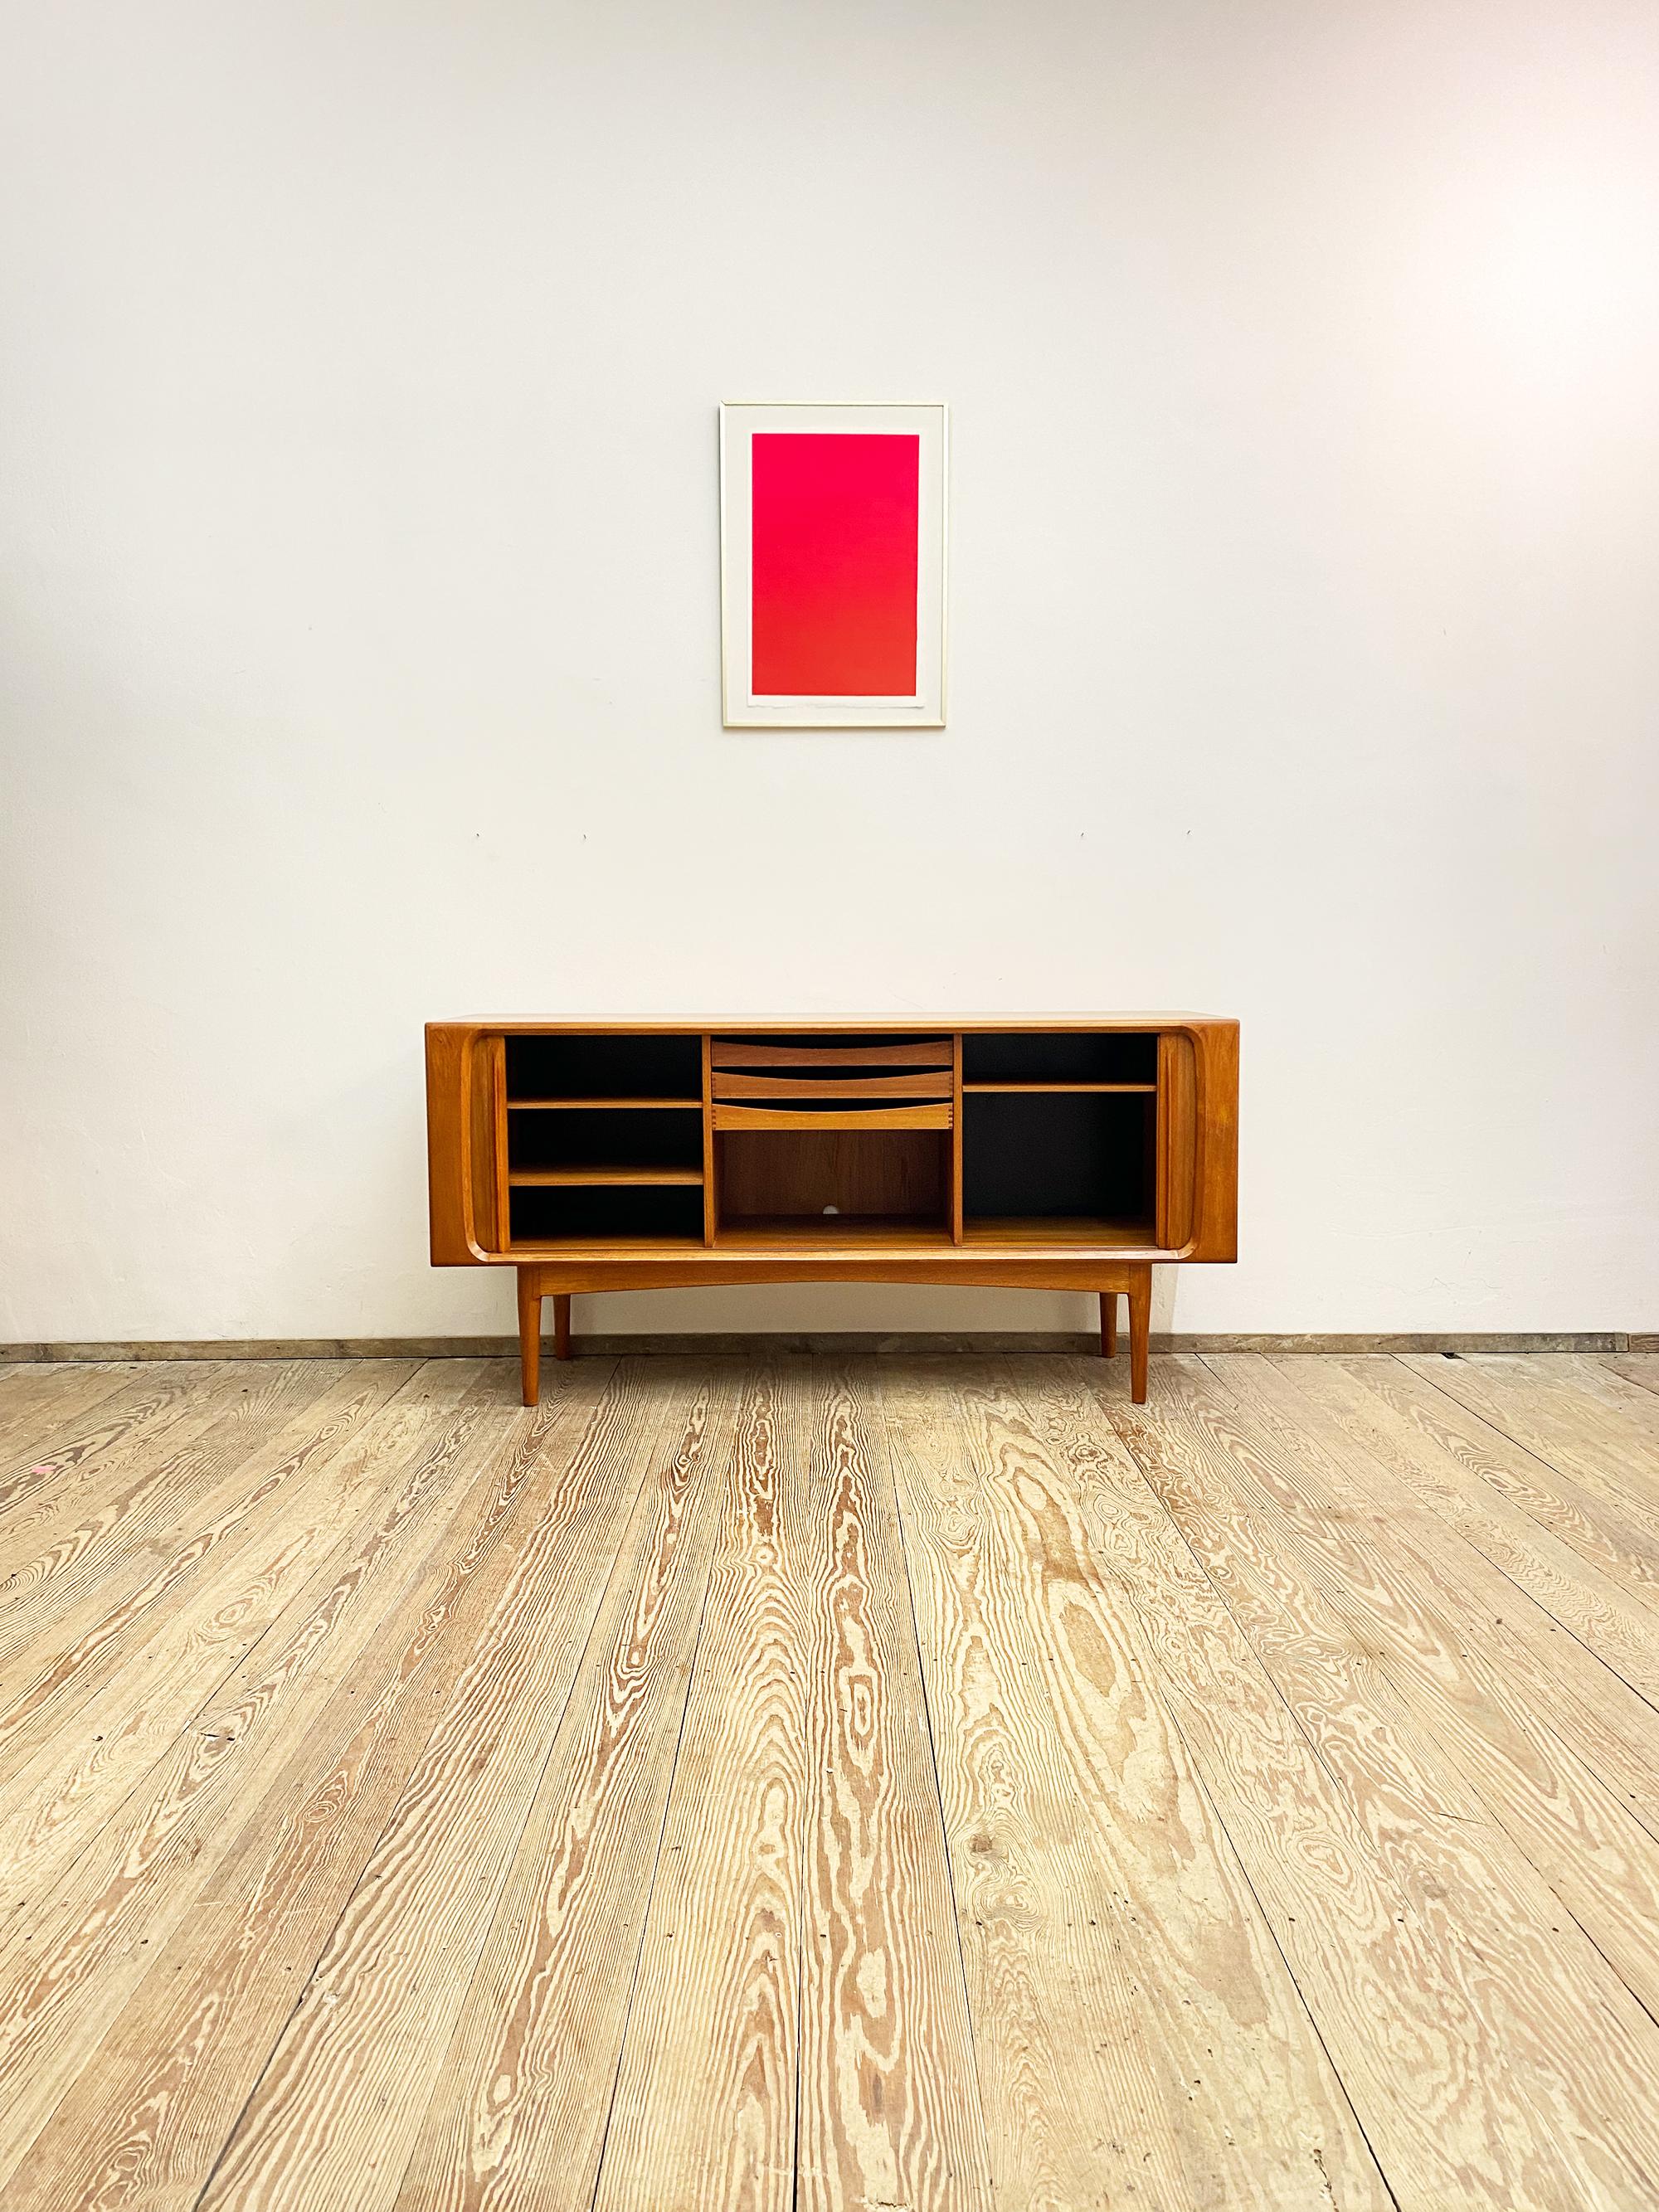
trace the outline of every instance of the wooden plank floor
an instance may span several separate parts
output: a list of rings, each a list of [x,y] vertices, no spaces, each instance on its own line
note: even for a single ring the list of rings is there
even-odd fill
[[[0,2204],[15,2212],[1016,2212],[1652,2208],[1659,2181],[1659,1357],[1165,1358],[1136,1408],[1121,1364],[1071,1358],[766,1358],[592,1360],[556,1370],[534,1414],[495,1362],[337,1361],[0,1370]]]

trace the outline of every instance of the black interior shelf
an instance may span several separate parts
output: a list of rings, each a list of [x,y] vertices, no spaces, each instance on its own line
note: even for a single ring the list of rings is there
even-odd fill
[[[1046,1218],[1150,1224],[1153,1210],[1153,1096],[1144,1093],[1047,1091],[969,1093],[963,1102],[963,1154],[964,1221],[970,1234],[975,1220],[1036,1221]]]
[[[702,1170],[702,1138],[701,1117],[618,1105],[547,1112],[511,1111],[508,1117],[508,1164],[510,1175],[526,1170],[632,1167],[641,1170]]]
[[[514,1186],[510,1192],[511,1236],[514,1246],[569,1240],[590,1242],[629,1241],[702,1243],[703,1199],[700,1187],[619,1185],[596,1187]]]
[[[561,1098],[602,1100],[641,1098],[702,1103],[702,1044],[697,1035],[586,1036],[508,1036],[506,1041],[507,1091],[509,1104]]]
[[[1156,1085],[1158,1044],[1157,1033],[1036,1031],[964,1035],[963,1067],[964,1086],[989,1082],[1054,1085],[1077,1083]]]

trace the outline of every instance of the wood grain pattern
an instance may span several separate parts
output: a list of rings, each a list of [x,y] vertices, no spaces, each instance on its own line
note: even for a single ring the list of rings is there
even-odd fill
[[[1631,2212],[1659,2195],[1659,1715],[1648,1521],[1658,1400],[1635,1360],[1241,1357],[1155,1360],[1147,1405],[1131,1405],[1122,1364],[1091,1358],[574,1362],[530,1414],[507,1362],[188,1364],[0,1392],[13,1493],[0,1525],[0,2199],[9,2212],[805,2212],[1233,2211]]]
[[[1138,1255],[1152,1256],[1147,1224],[1140,1221],[1116,1221],[1099,1217],[969,1217],[965,1224],[964,1243],[981,1251],[993,1249],[1012,1259],[1019,1251],[1090,1249],[1126,1259]],[[971,1280],[985,1281],[982,1261],[975,1261]]]
[[[1411,1366],[1503,1434],[1618,1507],[1626,1517],[1642,1523],[1650,1539],[1659,1538],[1659,1417],[1648,1403],[1649,1394],[1632,1389],[1623,1405],[1608,1404],[1605,1391],[1591,1391],[1559,1381],[1549,1358],[1525,1359],[1518,1374],[1515,1359],[1489,1355],[1442,1360],[1410,1359]]]
[[[833,1206],[839,1219],[884,1220],[888,1236],[915,1238],[916,1223],[931,1218],[945,1235],[948,1145],[939,1134],[924,1132],[830,1132],[811,1130],[727,1135],[719,1138],[720,1218],[716,1243],[743,1234],[758,1220],[787,1224],[796,1236],[826,1234],[825,1206]]]
[[[0,1538],[6,1545],[6,1570],[0,1582],[0,1666],[56,1620],[91,1587],[112,1598],[116,1575],[148,1555],[161,1558],[172,1532],[230,1471],[234,1481],[255,1444],[321,1397],[330,1381],[349,1370],[310,1362],[226,1364],[185,1387],[172,1406],[92,1459],[80,1461],[71,1481],[60,1480],[0,1517]]]
[[[1634,1352],[1628,1354],[1602,1357],[1598,1363],[1604,1370],[1652,1393],[1659,1394],[1659,1354]]]
[[[29,1513],[32,1501],[44,1501],[38,1510],[47,1518],[61,1518],[88,1483],[107,1474],[112,1459],[128,1442],[148,1431],[142,1448],[147,1455],[157,1437],[156,1423],[185,1419],[199,1425],[204,1408],[202,1385],[216,1395],[224,1377],[224,1363],[191,1362],[137,1370],[125,1384],[100,1402],[95,1390],[73,1419],[59,1425],[46,1411],[21,1416],[19,1437],[0,1466],[0,1541],[9,1545],[20,1513]]]
[[[1237,1023],[1208,1022],[1185,1024],[1182,1032],[1194,1055],[1190,1123],[1193,1137],[1193,1199],[1188,1241],[1182,1249],[1185,1258],[1206,1261],[1231,1261],[1237,1257],[1239,1033]],[[1185,1115],[1184,1101],[1173,1126],[1179,1131]]]
[[[588,1552],[597,1540],[608,1563],[614,1553],[616,1507],[631,1508],[666,1424],[678,1424],[695,1391],[678,1373],[635,1376],[632,1389],[605,1401],[559,1474],[548,1509],[470,1634],[460,1671],[437,1699],[432,1728],[201,2198],[203,2207],[264,2204],[279,2189],[296,2203],[377,2208],[392,2204],[428,2117],[445,2057],[569,1697],[605,1589]]]
[[[83,1365],[45,1361],[0,1364],[0,1468],[5,1467],[15,1442],[27,1443],[38,1451],[46,1449],[99,1404],[125,1390],[142,1378],[143,1366],[133,1363]]]
[[[1585,1393],[1632,1419],[1650,1437],[1659,1441],[1659,1407],[1652,1404],[1653,1390],[1640,1380],[1643,1363],[1639,1356],[1633,1361],[1605,1358],[1579,1352],[1563,1352],[1540,1355],[1538,1364],[1542,1377],[1551,1387],[1551,1393],[1570,1413]],[[1620,1371],[1633,1366],[1634,1373]]]
[[[1555,1413],[1574,1419],[1586,1395],[1614,1414],[1622,1415],[1652,1442],[1659,1444],[1659,1407],[1652,1403],[1652,1393],[1619,1371],[1619,1362],[1565,1349],[1540,1354],[1527,1376],[1531,1382],[1543,1384],[1539,1401]],[[1650,1462],[1645,1471],[1650,1475],[1656,1471]]]
[[[1387,2206],[1388,2193],[1165,1705],[1154,1690],[1141,1627],[1122,1583],[1095,1560],[1071,1468],[1035,1431],[1013,1366],[952,1366],[947,1395],[937,1366],[884,1367],[883,1388],[921,1635],[988,2122],[1000,2203],[1078,2209],[1114,2201],[1290,2206]]]
[[[410,2212],[440,2205],[586,2204],[592,2197],[700,1629],[719,1495],[708,1468],[722,1465],[731,1440],[731,1383],[719,1381],[695,1389],[682,1412],[666,1424],[581,1668],[552,1744],[397,2201]]]
[[[1364,1388],[1331,1363],[1213,1358],[1206,1363],[1233,1392],[1241,1413],[1279,1448],[1253,1468],[1261,1510],[1279,1522],[1283,1549],[1371,1650],[1414,1725],[1450,1760],[1459,1780],[1539,1872],[1647,2009],[1659,2013],[1659,1839],[1644,1823],[1644,1809],[1612,1788],[1562,1731],[1564,1701],[1558,1681],[1546,1696],[1532,1668],[1494,1665],[1517,1594],[1486,1605],[1462,1576],[1443,1578],[1417,1548],[1410,1472],[1428,1460],[1430,1448],[1394,1445],[1373,1426]]]
[[[516,1275],[516,1299],[520,1348],[520,1395],[524,1406],[535,1408],[539,1400],[539,1377],[542,1333],[542,1307],[543,1291],[537,1270],[520,1267]]]
[[[952,1110],[952,1128],[949,1155],[949,1212],[951,1238],[954,1244],[962,1245],[964,1229],[963,1126],[963,1038],[958,1031],[951,1039],[951,1097]]]
[[[700,1040],[701,1099],[700,1103],[703,1177],[703,1243],[708,1248],[714,1245],[724,1195],[719,1175],[713,1120],[713,1045],[706,1033]]]
[[[805,1074],[719,1073],[713,1078],[713,1097],[720,1102],[750,1099],[806,1102],[835,1099],[879,1100],[895,1098],[936,1099],[951,1097],[952,1086],[949,1065],[936,1073]]]
[[[154,1543],[138,1542],[96,1576],[65,1576],[70,1603],[58,1607],[58,1584],[46,1584],[39,1603],[52,1607],[49,1632],[0,1656],[0,1751],[13,1761],[24,1759],[116,1677],[155,1632],[188,1611],[204,1591],[220,1599],[207,1614],[214,1641],[253,1640],[245,1616],[258,1590],[232,1609],[221,1596],[253,1555],[262,1564],[252,1573],[292,1574],[316,1530],[330,1525],[343,1498],[370,1473],[368,1458],[345,1459],[346,1449],[416,1370],[411,1363],[350,1363],[313,1403],[293,1415],[241,1456],[208,1458],[209,1485],[193,1499],[188,1540],[159,1534]],[[301,1537],[286,1520],[289,1510],[308,1515]],[[20,1595],[14,1617],[24,1617],[31,1599]],[[337,1491],[325,1488],[331,1472],[340,1477]]]
[[[495,1250],[506,1250],[511,1243],[510,1153],[505,1040],[497,1036],[486,1040],[483,1056],[489,1087],[489,1115],[490,1133],[489,1183],[494,1200],[492,1245]]]
[[[1196,1199],[1196,1059],[1191,1038],[1179,1034],[1164,1034],[1158,1039],[1155,1195],[1155,1234],[1159,1245],[1176,1249],[1184,1248],[1192,1237]]]
[[[800,1841],[807,1786],[804,1649],[823,1499],[802,1476],[810,1378],[806,1362],[758,1364],[745,1381],[725,1484],[702,1632],[595,2200],[596,2212],[700,2212],[710,2203],[784,2212],[793,2204],[803,1881]]]
[[[194,2205],[428,1738],[434,1721],[475,1655],[471,1627],[491,1612],[558,1513],[591,1532],[596,1500],[581,1477],[554,1483],[545,1514],[532,1500],[553,1452],[567,1468],[590,1466],[580,1447],[589,1424],[606,1419],[611,1364],[597,1362],[554,1413],[527,1425],[501,1389],[499,1369],[483,1390],[447,1401],[448,1420],[404,1474],[391,1512],[314,1587],[321,1607],[289,1609],[296,1644],[315,1642],[316,1625],[351,1585],[358,1633],[314,1679],[314,1691],[240,1792],[244,1811],[188,1915],[150,1954],[152,1961],[82,2069],[96,2094],[70,2093],[53,2115],[31,2164],[11,2185],[28,2205],[66,2202],[65,2181],[85,2193],[67,2201],[175,2208]],[[616,1494],[605,1482],[597,1526],[606,1531]],[[391,1601],[376,1612],[370,1581],[392,1583]],[[249,1685],[246,1668],[223,1702],[233,1711]],[[397,1587],[399,1553],[411,1569]]]
[[[466,1024],[428,1024],[424,1035],[429,1251],[433,1265],[466,1264],[485,1256],[471,1231],[473,1196],[471,1188],[471,1066],[475,1054],[473,1030]]]
[[[1494,1518],[1488,1490],[1467,1471],[1462,1440],[1443,1424],[1447,1401],[1396,1358],[1357,1358],[1304,1365],[1300,1360],[1282,1362],[1304,1397],[1334,1414],[1344,1432],[1343,1459],[1368,1500],[1367,1522],[1374,1527],[1386,1511],[1390,1544],[1404,1548],[1419,1585],[1465,1647],[1492,1658],[1509,1702],[1527,1701],[1655,1832],[1659,1832],[1659,1711],[1623,1678],[1632,1650],[1619,1613],[1599,1601],[1580,1568],[1538,1524],[1523,1525],[1525,1549],[1513,1540],[1513,1525]],[[1486,1431],[1487,1443],[1501,1449],[1504,1441]],[[1303,1416],[1305,1431],[1317,1427],[1312,1413]],[[1471,1421],[1478,1453],[1481,1425]]]
[[[112,1668],[98,1651],[78,1724],[57,1723],[36,1741],[13,1740],[0,1787],[0,1955],[9,1949],[18,1917],[45,1895],[125,1795],[176,1740],[202,1704],[204,1686],[252,1644],[307,1565],[308,1550],[338,1534],[333,1508],[317,1516],[287,1516],[264,1557],[223,1557],[206,1583],[172,1585],[160,1614],[137,1614]],[[395,1401],[390,1417],[375,1426],[370,1449],[389,1472],[406,1437],[441,1415],[432,1398]],[[259,1430],[249,1423],[237,1441],[250,1455],[260,1441]],[[181,1622],[199,1624],[189,1636],[179,1634]]]
[[[754,1130],[810,1134],[829,1131],[948,1130],[953,1126],[953,1109],[948,1100],[934,1104],[881,1107],[819,1109],[752,1106],[717,1102],[711,1108],[713,1126],[717,1132]]]
[[[805,1044],[784,1045],[744,1042],[715,1037],[710,1043],[711,1066],[719,1070],[789,1068],[830,1073],[870,1067],[912,1067],[950,1069],[953,1047],[949,1036],[928,1042],[866,1045]]]
[[[951,1889],[922,1693],[910,1595],[897,1536],[895,1498],[871,1366],[821,1374],[807,1462],[824,1516],[816,1540],[823,1553],[806,1640],[808,1795],[805,1809],[805,1921],[802,1967],[797,2203],[807,2212],[870,2205],[924,2212],[975,2212],[993,2201]]]
[[[987,1285],[995,1287],[1128,1291],[1143,1258],[1131,1243],[1084,1249],[1081,1239],[1057,1242],[1046,1255],[1027,1255],[985,1243],[967,1254],[952,1246],[943,1224],[931,1231],[896,1229],[889,1222],[860,1223],[842,1218],[829,1231],[803,1232],[793,1220],[728,1225],[713,1252],[688,1238],[678,1259],[630,1260],[626,1243],[590,1245],[574,1259],[567,1253],[526,1262],[547,1295],[674,1285],[812,1280],[877,1281]]]
[[[213,1625],[229,1632],[245,1611],[237,1586],[222,1584],[180,1607],[177,1640],[185,1652],[213,1651],[201,1682],[201,1698],[223,1692],[219,1711],[173,1734],[164,1751],[56,1885],[38,1897],[26,1897],[0,1936],[0,2176],[10,2171],[54,2102],[82,2039],[106,2006],[123,2000],[147,1963],[146,1949],[164,1939],[204,1886],[234,1830],[222,1817],[228,1795],[271,1751],[320,1678],[372,1620],[371,1607],[360,1601],[365,1575],[331,1576],[328,1591],[289,1638],[267,1648],[258,1626],[246,1637],[203,1635]],[[320,1535],[298,1534],[278,1550],[285,1565],[327,1559],[339,1543],[338,1517],[324,1516]],[[396,1456],[366,1469],[363,1503],[376,1499],[400,1471]],[[337,1412],[316,1455],[319,1461],[349,1458]],[[114,1713],[132,1691],[125,1669],[106,1692]],[[240,1589],[264,1587],[263,1561]],[[227,1673],[242,1662],[241,1680]]]
[[[1425,1928],[1363,1827],[1352,1797],[1319,1759],[1260,1656],[1170,1511],[1200,1480],[1208,1447],[1157,1392],[1147,1411],[1129,1407],[1099,1364],[1077,1364],[1078,1397],[1064,1413],[1094,1539],[1126,1578],[1146,1627],[1159,1683],[1193,1754],[1202,1784],[1234,1845],[1389,2183],[1403,2203],[1554,2203],[1551,2194],[1510,2196],[1513,2175],[1504,2083],[1472,2040],[1464,1973]],[[1089,1418],[1091,1400],[1109,1422]],[[1559,2179],[1547,2163],[1547,2189]]]
[[[1346,1427],[1359,1440],[1382,1436],[1407,1455],[1417,1485],[1413,1507],[1437,1511],[1553,1618],[1587,1642],[1642,1687],[1650,1684],[1656,1613],[1655,1549],[1613,1499],[1596,1495],[1498,1430],[1403,1361],[1361,1359],[1316,1364],[1304,1379],[1322,1401],[1339,1401],[1351,1411]],[[1301,1362],[1286,1361],[1283,1370],[1292,1377],[1301,1373]]]
[[[1242,1423],[1193,1363],[1165,1362],[1163,1388],[1148,1409],[1113,1409],[1113,1423],[1201,1565],[1320,1771],[1305,1766],[1297,1826],[1317,1812],[1330,1871],[1344,1880],[1291,1911],[1278,1864],[1262,1856],[1251,1869],[1291,1964],[1315,2004],[1359,1996],[1372,1976],[1402,2045],[1431,2059],[1442,2087],[1437,2140],[1413,2179],[1459,2198],[1496,2184],[1515,2204],[1635,2201],[1659,2165],[1659,2119],[1646,2086],[1659,2059],[1659,2028],[1575,1924],[1557,1925],[1543,1884],[1489,1824],[1431,1738],[1418,1729],[1370,1654],[1306,1575],[1292,1574],[1260,1515],[1271,1444]],[[1347,2057],[1359,2017],[1342,2019],[1334,2005],[1327,2037],[1383,2166],[1407,2132],[1421,2159],[1420,2112],[1400,2110],[1401,2072],[1367,2079]],[[1326,1941],[1346,1930],[1341,1988],[1313,1933],[1327,1913]],[[1575,2115],[1598,2112],[1607,2132],[1591,2146],[1577,2131]]]

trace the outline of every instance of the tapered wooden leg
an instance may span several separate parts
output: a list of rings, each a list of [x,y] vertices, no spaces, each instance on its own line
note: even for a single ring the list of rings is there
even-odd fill
[[[1101,1291],[1099,1298],[1102,1358],[1109,1359],[1115,1357],[1117,1350],[1117,1293],[1114,1291]]]
[[[538,1401],[542,1303],[538,1276],[533,1269],[520,1268],[517,1273],[519,1332],[520,1343],[523,1404],[533,1407]]]
[[[554,1352],[556,1359],[562,1361],[571,1358],[570,1328],[571,1298],[569,1295],[555,1293],[553,1300],[554,1309]]]
[[[1141,1268],[1127,1294],[1129,1302],[1131,1390],[1133,1403],[1144,1404],[1147,1399],[1151,1290],[1151,1267]]]

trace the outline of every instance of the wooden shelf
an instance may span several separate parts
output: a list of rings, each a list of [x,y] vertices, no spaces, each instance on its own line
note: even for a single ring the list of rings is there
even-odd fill
[[[963,1083],[963,1094],[1025,1094],[1076,1093],[1103,1095],[1156,1094],[1156,1082],[1044,1081],[986,1080]]]
[[[1126,1248],[1146,1249],[1155,1244],[1154,1224],[1147,1219],[1109,1219],[1079,1216],[1027,1217],[969,1217],[964,1223],[963,1243],[969,1247],[1045,1248],[1082,1246],[1096,1249]]]
[[[706,1249],[701,1236],[640,1234],[620,1236],[525,1237],[513,1239],[507,1251],[514,1261],[569,1260],[592,1262],[627,1263],[637,1261],[642,1254],[684,1258],[703,1254]]]
[[[698,1168],[611,1166],[604,1165],[512,1170],[507,1180],[514,1188],[664,1185],[701,1186],[704,1177]]]
[[[784,1107],[716,1102],[712,1108],[712,1127],[715,1132],[750,1131],[811,1133],[926,1130],[947,1131],[953,1126],[953,1104],[947,1099],[935,1103],[886,1106],[843,1107],[838,1105]]]
[[[938,1218],[895,1215],[866,1216],[837,1213],[753,1217],[720,1223],[714,1243],[718,1251],[751,1251],[757,1249],[817,1252],[833,1249],[883,1249],[894,1252],[952,1247],[948,1225]]]
[[[603,1110],[609,1109],[647,1110],[666,1109],[702,1111],[702,1101],[696,1097],[509,1097],[507,1102],[509,1109],[558,1110]]]

